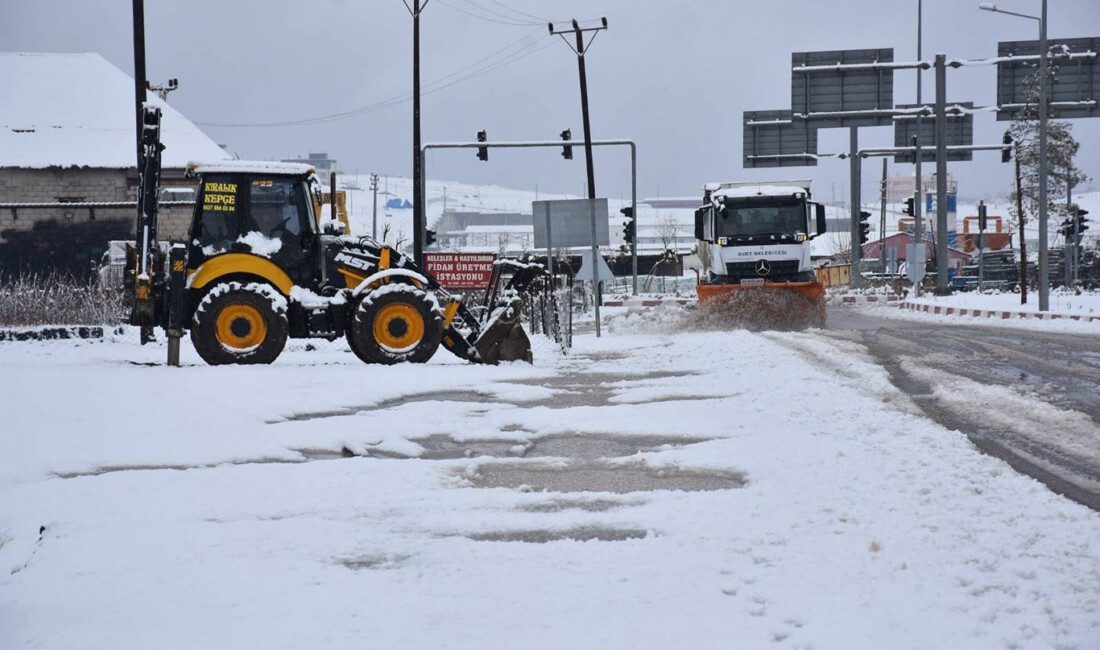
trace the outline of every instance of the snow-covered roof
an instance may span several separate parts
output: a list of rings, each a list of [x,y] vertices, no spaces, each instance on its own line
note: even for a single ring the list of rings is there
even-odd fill
[[[36,168],[59,167],[134,168],[136,163],[134,80],[96,53],[65,54],[45,53],[0,53],[0,167]],[[162,142],[166,147],[162,156],[162,165],[167,168],[183,168],[191,160],[213,161],[230,159],[229,155],[185,117],[149,92],[149,102],[162,108]]]
[[[745,186],[717,189],[712,194],[712,199],[725,198],[729,199],[746,198],[761,196],[788,197],[794,195],[804,196],[806,192],[805,188],[800,187],[769,185],[753,185],[749,186]]]
[[[215,173],[251,173],[281,175],[305,175],[315,173],[315,168],[309,164],[265,161],[230,160],[222,162],[202,163],[189,163],[188,169],[200,174]]]

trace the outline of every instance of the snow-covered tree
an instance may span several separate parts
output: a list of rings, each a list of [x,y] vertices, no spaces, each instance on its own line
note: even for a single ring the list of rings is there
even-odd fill
[[[1036,71],[1025,83],[1028,100],[1011,124],[1008,131],[1012,138],[1012,152],[1015,163],[1014,183],[1011,212],[1017,223],[1021,261],[1021,305],[1027,302],[1027,290],[1025,225],[1038,217],[1040,205],[1039,198],[1040,165],[1039,146],[1039,71],[1036,63]],[[1047,203],[1048,225],[1058,217],[1068,215],[1069,209],[1066,199],[1068,189],[1087,182],[1089,178],[1074,162],[1080,146],[1072,134],[1072,126],[1066,121],[1057,120],[1055,111],[1048,105],[1047,136]],[[1048,67],[1048,85],[1053,86],[1057,81],[1059,57],[1055,56]]]

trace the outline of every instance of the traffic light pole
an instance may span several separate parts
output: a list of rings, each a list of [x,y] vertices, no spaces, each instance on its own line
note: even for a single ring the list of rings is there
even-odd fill
[[[979,260],[979,276],[978,291],[981,292],[984,284],[984,260],[985,238],[985,231],[987,227],[987,209],[984,201],[980,201],[978,206],[979,226],[978,246]]]
[[[636,150],[632,142],[630,146],[631,170],[631,204],[632,214],[634,218],[634,236],[631,245],[632,267],[632,295],[637,296],[638,292],[638,269],[637,246],[637,217],[636,176]]]
[[[850,164],[851,240],[851,274],[850,285],[852,289],[859,289],[861,285],[861,269],[862,247],[860,234],[861,182],[861,157],[858,153],[858,127],[850,127]]]
[[[1049,311],[1049,269],[1047,185],[1048,157],[1047,108],[1049,87],[1048,72],[1047,19],[1047,0],[1042,0],[1041,7],[1039,49],[1040,58],[1039,103],[1039,273],[1039,312]]]
[[[936,177],[936,285],[936,295],[949,295],[948,271],[949,261],[947,239],[947,157],[946,134],[946,54],[936,54],[935,59],[936,92],[935,111]]]
[[[915,160],[915,169],[916,183],[913,215],[915,222],[914,229],[914,251],[923,251],[923,186],[921,141],[923,114],[918,112],[916,120],[916,134],[913,138],[916,147]],[[917,1],[917,61],[923,61],[922,44],[922,0]],[[918,105],[923,106],[922,89],[922,83],[923,67],[916,67],[916,99]],[[913,282],[913,297],[920,297],[923,280],[923,271],[921,277]],[[926,260],[922,257],[919,262],[922,272]],[[913,260],[906,259],[906,265],[912,264]]]

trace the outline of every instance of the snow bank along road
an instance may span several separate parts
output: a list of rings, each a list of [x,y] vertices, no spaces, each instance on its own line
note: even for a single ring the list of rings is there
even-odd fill
[[[830,327],[838,336],[862,342],[878,363],[888,370],[894,384],[902,388],[928,416],[947,427],[965,432],[978,447],[1010,462],[1015,468],[1045,482],[1051,489],[1100,511],[1100,328],[1079,328],[1082,332],[1024,330],[1003,326],[985,327],[956,322],[935,322],[890,319],[893,310],[838,308],[830,311]]]
[[[642,333],[625,317],[601,339],[579,335],[575,355],[494,367],[461,364],[441,355],[427,366],[366,367],[340,346],[311,351],[294,346],[271,367],[206,367],[186,348],[183,369],[141,365],[163,358],[163,351],[127,341],[0,343],[0,647],[60,648],[562,648],[1096,648],[1100,629],[1100,516],[976,449],[965,436],[931,421],[867,352],[863,342],[826,333]]]

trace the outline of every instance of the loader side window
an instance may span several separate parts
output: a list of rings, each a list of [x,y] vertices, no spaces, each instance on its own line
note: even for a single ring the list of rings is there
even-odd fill
[[[246,231],[257,231],[269,238],[280,238],[287,234],[296,236],[301,234],[301,225],[299,193],[295,191],[295,179],[256,179],[251,185],[249,218],[246,223]]]

